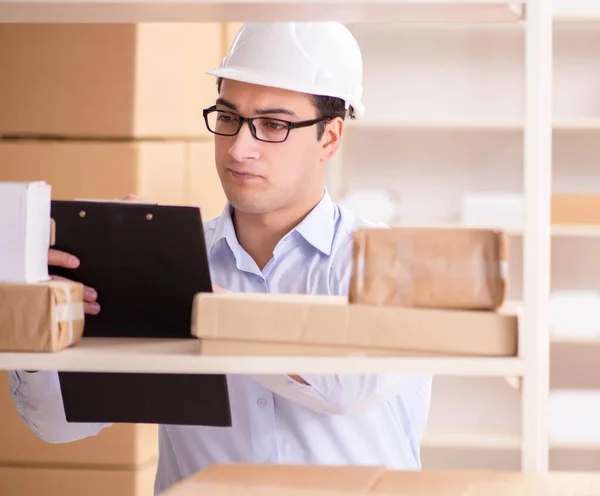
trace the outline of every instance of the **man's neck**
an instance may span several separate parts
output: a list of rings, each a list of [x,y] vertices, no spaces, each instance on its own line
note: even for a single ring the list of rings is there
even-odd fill
[[[248,214],[235,209],[233,221],[238,241],[243,248],[254,259],[261,271],[272,257],[274,249],[280,240],[303,220],[308,214],[321,200],[323,193],[321,195],[303,203],[266,214]]]

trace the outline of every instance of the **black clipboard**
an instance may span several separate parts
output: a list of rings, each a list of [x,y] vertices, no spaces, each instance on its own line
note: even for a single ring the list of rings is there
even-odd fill
[[[76,255],[82,263],[74,270],[50,267],[50,274],[81,282],[97,290],[101,311],[98,315],[86,315],[84,337],[163,338],[194,338],[191,334],[192,301],[195,293],[212,291],[203,227],[199,208],[123,202],[59,201],[51,202],[51,215],[55,223],[55,248]],[[188,425],[231,426],[231,414],[225,375],[100,373],[59,372],[59,378],[67,422],[150,423]]]

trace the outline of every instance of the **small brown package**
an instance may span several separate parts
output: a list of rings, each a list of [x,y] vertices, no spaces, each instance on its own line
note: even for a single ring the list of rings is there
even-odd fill
[[[391,229],[371,228],[358,230],[354,234],[352,274],[349,291],[349,302],[354,303],[379,306],[400,306],[422,308],[477,310],[496,310],[503,304],[506,290],[505,269],[507,254],[506,239],[501,232],[483,229],[453,228],[404,227]]]
[[[80,341],[84,328],[84,318],[83,299],[84,287],[81,283],[57,281],[50,281],[41,283],[25,284],[10,284],[0,283],[0,351],[55,352],[69,347]]]

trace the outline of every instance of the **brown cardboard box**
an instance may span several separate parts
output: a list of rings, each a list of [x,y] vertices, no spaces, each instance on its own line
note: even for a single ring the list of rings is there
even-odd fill
[[[189,178],[188,183],[189,198],[188,202],[193,205],[200,206],[203,221],[221,215],[227,201],[215,166],[214,149],[214,145],[211,141],[210,143],[192,143],[188,145]]]
[[[251,351],[263,354],[257,343],[262,343],[267,351],[273,344],[293,346],[325,346],[334,355],[360,354],[371,355],[409,354],[495,356],[516,356],[518,340],[518,320],[516,316],[492,312],[384,307],[348,304],[345,297],[316,295],[218,293],[200,293],[194,298],[192,333],[203,341],[203,354],[215,353],[209,348],[212,340],[221,341],[221,354],[226,343],[230,341],[239,349],[240,341],[251,341],[257,344]]]
[[[217,93],[214,77],[204,72],[218,66],[224,54],[223,39],[223,25],[219,23],[150,23],[145,24],[4,24],[0,26],[0,66],[7,77],[0,78],[0,134],[17,134],[56,135],[64,137],[134,137],[169,138],[208,136],[201,110],[213,104]]]
[[[330,490],[345,494],[364,493],[369,491],[384,472],[383,468],[366,466],[354,467],[350,470],[343,466],[271,465],[233,464],[235,465],[213,465],[195,475],[191,478],[175,485],[164,493],[165,496],[180,496],[196,494],[211,494],[211,496],[220,496],[227,493],[227,489],[236,486],[245,488],[250,495],[255,488],[257,494],[263,494],[270,489],[278,489],[280,495],[287,495],[293,489],[307,490],[307,494],[329,494]],[[203,492],[205,484],[213,488],[214,492],[210,491]]]
[[[447,471],[426,471],[422,472],[396,471],[386,471],[371,490],[371,494],[385,496],[403,496],[407,494],[414,496],[476,496],[480,495],[493,496],[497,495],[516,496],[525,496],[532,483],[532,479],[522,473],[516,472],[497,472],[481,471],[477,472]]]
[[[153,462],[147,466],[136,470],[108,470],[70,469],[51,467],[46,468],[20,467],[0,467],[0,495],[6,496],[152,496],[157,463]]]
[[[593,224],[600,224],[600,195],[588,194],[552,194],[551,211],[552,224]]]
[[[0,372],[0,442],[0,465],[44,465],[61,466],[74,468],[133,469],[145,466],[156,461],[158,457],[158,430],[156,425],[136,424],[117,424],[103,430],[96,436],[68,443],[46,443],[29,430],[19,416],[9,392],[8,376],[6,372]]]
[[[57,281],[29,284],[0,284],[0,351],[26,351],[55,352],[71,346],[79,342],[83,334],[85,317],[84,318],[83,300],[84,286],[79,283]]]
[[[21,181],[44,180],[52,185],[52,199],[69,200],[79,198],[114,199],[132,193],[150,201],[171,205],[191,204],[200,206],[204,220],[220,213],[224,206],[225,199],[214,165],[213,141],[193,143],[175,142],[101,143],[79,142],[11,141],[0,143],[0,181]]]
[[[251,477],[240,475],[238,465],[219,466],[219,477],[214,477],[209,469],[194,476],[163,492],[160,496],[197,496],[207,494],[214,496],[276,496],[280,495],[301,496],[428,496],[573,496],[598,494],[600,489],[600,473],[553,472],[542,474],[525,473],[521,472],[455,471],[440,472],[432,471],[385,471],[375,468],[348,466],[341,467],[252,465],[241,470],[253,472]],[[373,472],[365,477],[353,475],[358,470],[365,474]]]
[[[368,305],[477,310],[496,310],[503,304],[506,290],[505,271],[507,248],[506,241],[502,233],[482,229],[413,227],[415,228],[363,229],[354,232],[353,271],[350,286],[350,302]]]

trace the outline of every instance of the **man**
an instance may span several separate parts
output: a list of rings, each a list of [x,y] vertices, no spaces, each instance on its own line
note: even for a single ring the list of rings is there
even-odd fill
[[[208,129],[215,134],[215,161],[229,203],[221,216],[204,224],[213,282],[226,290],[245,292],[347,294],[351,270],[352,230],[370,224],[332,202],[325,189],[325,168],[340,146],[346,113],[355,118],[362,113],[362,60],[359,48],[349,31],[339,23],[275,23],[243,26],[219,68],[209,73],[217,77],[219,95],[216,104],[203,112]],[[415,470],[420,468],[419,444],[427,421],[431,383],[430,376],[348,374],[344,375],[291,374],[266,376],[228,375],[233,421],[231,428],[159,426],[160,455],[155,488],[158,492],[213,463],[349,464],[384,465],[390,468]],[[19,414],[34,433],[50,442],[67,442],[96,434],[107,425],[66,423],[56,372],[11,372],[11,389]],[[100,311],[95,295],[89,287],[85,307],[90,314]],[[51,263],[71,266],[69,255],[52,252]]]

